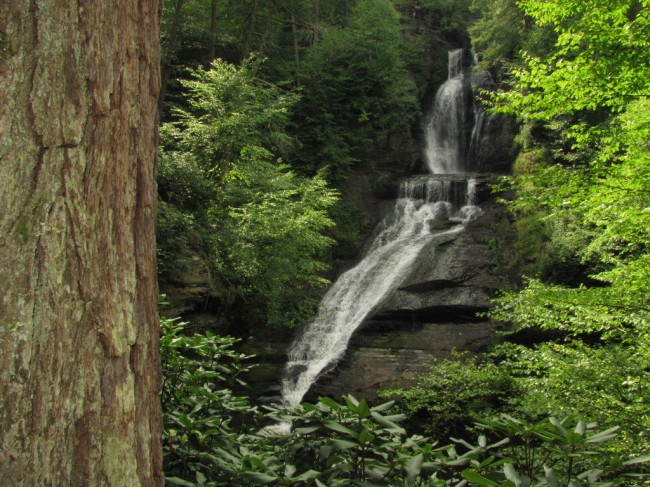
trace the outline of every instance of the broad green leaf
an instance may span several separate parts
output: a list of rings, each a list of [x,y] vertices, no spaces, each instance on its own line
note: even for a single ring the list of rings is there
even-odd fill
[[[483,487],[493,487],[498,485],[497,483],[480,475],[474,470],[465,470],[461,472],[462,477],[472,483],[479,485]]]
[[[322,397],[319,399],[319,403],[326,406],[328,408],[332,410],[340,410],[342,406],[332,399],[328,397]]]
[[[299,481],[303,481],[307,480],[316,479],[320,473],[320,472],[313,470],[309,470],[295,477],[294,480]]]
[[[206,476],[200,471],[197,470],[195,475],[197,483],[200,486],[204,485],[207,480]]]
[[[255,457],[249,457],[248,460],[251,464],[254,467],[258,469],[262,470],[266,469],[266,466],[259,458]]]
[[[549,466],[544,465],[545,477],[549,487],[561,487],[561,485],[553,468],[547,467]]]
[[[365,400],[361,400],[358,405],[357,411],[359,415],[363,418],[370,417],[371,413],[371,411],[366,401]]]
[[[361,432],[358,437],[359,442],[362,443],[370,443],[374,440],[375,436],[369,432],[365,427]]]
[[[337,466],[342,464],[346,464],[346,460],[343,456],[337,455],[332,455],[327,458],[326,466],[329,468]]]
[[[450,466],[464,466],[469,464],[470,463],[470,459],[466,458],[461,458],[457,459],[448,461],[445,461],[444,464]]]
[[[514,467],[512,463],[506,463],[503,468],[506,478],[510,480],[516,484],[514,485],[518,485],[520,479],[519,475]]]
[[[582,421],[578,421],[578,422],[574,430],[575,433],[581,436],[584,436],[586,429],[586,424]]]
[[[421,471],[424,458],[422,454],[419,454],[410,458],[407,462],[405,466],[405,470],[407,475],[407,481],[411,482],[419,475]]]
[[[306,435],[318,430],[322,427],[319,425],[313,425],[311,426],[307,426],[303,427],[295,428],[294,432],[300,435]]]
[[[165,477],[165,482],[170,484],[171,485],[186,487],[195,487],[196,485],[197,484],[182,479],[177,477]]]
[[[279,479],[277,476],[273,476],[262,472],[247,471],[242,474],[248,481],[253,483],[262,485],[269,484],[274,481]]]
[[[358,446],[358,444],[354,442],[346,440],[334,438],[329,442],[338,449],[344,450],[356,447]]]
[[[644,455],[646,456],[642,456],[627,460],[623,462],[623,465],[633,465],[650,462],[650,455]]]
[[[356,408],[358,407],[359,403],[359,402],[354,396],[350,395],[346,395],[342,398],[346,401],[347,406],[352,410],[356,412]]]
[[[399,434],[404,435],[406,434],[406,431],[402,428],[387,418],[383,416],[376,412],[372,412],[371,414],[374,419],[379,423],[384,426]]]
[[[496,448],[504,445],[509,443],[510,441],[510,439],[509,438],[505,438],[495,443],[489,445],[487,448],[490,449]]]
[[[296,467],[294,465],[288,464],[286,466],[285,464],[284,475],[287,478],[292,478],[296,471]]]
[[[587,443],[597,443],[607,441],[617,436],[619,431],[620,431],[620,427],[616,426],[602,431],[588,437],[585,441]]]
[[[395,402],[396,401],[392,400],[385,403],[372,407],[371,410],[373,412],[382,412],[391,409],[395,404]]]
[[[549,420],[551,424],[555,427],[557,431],[561,433],[562,436],[566,438],[568,437],[568,433],[560,421],[553,417],[550,417]]]
[[[355,438],[357,437],[357,432],[341,424],[334,421],[326,421],[322,424],[329,429],[342,433]]]

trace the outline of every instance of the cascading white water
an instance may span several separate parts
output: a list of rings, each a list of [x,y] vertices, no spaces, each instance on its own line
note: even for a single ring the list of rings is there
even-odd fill
[[[450,52],[448,60],[448,78],[438,90],[435,97],[433,108],[429,122],[425,128],[425,157],[429,171],[434,174],[460,174],[465,172],[465,166],[468,143],[466,139],[468,93],[471,93],[469,70],[474,63],[473,56],[468,63],[466,50],[459,49]]]
[[[436,198],[451,194],[452,181],[419,180],[407,180],[401,184],[400,193],[392,211],[381,224],[363,258],[357,265],[341,275],[331,287],[321,302],[317,317],[291,346],[282,387],[283,400],[290,405],[298,404],[318,376],[342,356],[353,333],[364,320],[401,282],[414,263],[421,249],[436,236],[447,236],[461,231],[464,207],[460,209],[445,199]],[[443,230],[436,229],[435,221],[458,219],[458,223],[450,228]]]
[[[402,282],[411,270],[421,250],[436,238],[445,239],[452,235],[463,231],[465,222],[478,216],[481,211],[476,205],[476,180],[444,175],[464,173],[465,145],[463,141],[465,122],[465,91],[463,51],[451,51],[449,58],[449,79],[439,89],[427,135],[427,160],[430,171],[438,176],[417,176],[402,182],[392,209],[376,229],[363,257],[357,265],[341,275],[332,285],[320,303],[317,317],[290,346],[282,384],[282,399],[288,405],[298,405],[319,375],[335,365],[344,353],[354,332],[364,321]]]

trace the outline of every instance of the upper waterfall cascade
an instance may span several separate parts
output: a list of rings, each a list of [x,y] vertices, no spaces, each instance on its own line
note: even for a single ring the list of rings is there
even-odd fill
[[[429,171],[433,174],[461,174],[474,170],[479,157],[482,134],[488,118],[481,103],[477,102],[474,90],[475,86],[485,87],[490,85],[491,80],[486,78],[485,73],[475,73],[473,69],[476,63],[476,57],[472,52],[464,49],[459,49],[449,52],[448,79],[437,91],[429,120],[424,128],[425,136],[425,158]]]
[[[467,129],[467,103],[473,103],[472,98],[466,96],[467,81],[471,75],[471,64],[466,61],[468,50],[458,50],[449,53],[449,79],[439,88],[427,131],[426,158],[431,175],[414,176],[401,182],[397,198],[384,219],[375,230],[361,259],[355,266],[344,273],[334,282],[320,303],[316,319],[306,327],[290,346],[282,384],[282,400],[289,405],[298,405],[312,385],[322,373],[332,368],[343,355],[354,332],[400,285],[416,264],[421,250],[427,245],[438,240],[444,241],[464,231],[466,222],[480,216],[481,210],[476,204],[476,180],[465,175],[472,140],[480,141],[476,127]]]

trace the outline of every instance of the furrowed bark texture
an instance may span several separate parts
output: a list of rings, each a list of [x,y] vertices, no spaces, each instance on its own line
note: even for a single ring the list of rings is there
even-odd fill
[[[161,426],[159,398],[160,376],[154,229],[156,209],[155,160],[159,82],[159,0],[4,0],[0,1],[0,277],[0,484],[14,486],[129,486],[162,484],[160,440]]]

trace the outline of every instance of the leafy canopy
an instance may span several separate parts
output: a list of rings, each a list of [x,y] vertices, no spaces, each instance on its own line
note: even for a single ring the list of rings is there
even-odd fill
[[[167,260],[174,258],[174,252],[192,247],[206,255],[217,285],[226,296],[224,311],[234,313],[249,324],[277,324],[290,325],[307,320],[313,312],[318,291],[326,282],[319,276],[325,267],[323,260],[332,241],[323,233],[333,225],[328,212],[337,199],[336,192],[328,188],[323,171],[310,178],[299,177],[279,158],[293,143],[286,130],[292,107],[299,97],[293,92],[287,92],[256,78],[253,67],[261,61],[251,58],[238,67],[218,60],[207,70],[199,69],[192,71],[192,78],[182,82],[187,90],[187,108],[175,110],[176,121],[163,125],[160,190],[164,202],[159,235],[164,237],[160,243],[163,269],[175,269]]]
[[[572,283],[555,282],[541,275],[529,277],[521,291],[506,292],[496,300],[492,318],[513,324],[513,331],[546,331],[569,342],[553,345],[542,345],[522,353],[515,360],[530,377],[521,380],[541,406],[562,403],[577,410],[589,410],[589,401],[604,420],[626,418],[623,426],[639,433],[636,441],[629,438],[623,448],[633,451],[650,448],[650,440],[639,425],[648,423],[647,373],[642,373],[650,343],[650,188],[650,74],[646,56],[650,25],[650,4],[647,0],[631,1],[618,0],[596,1],[552,0],[544,2],[524,0],[518,2],[524,13],[540,25],[553,28],[557,38],[549,55],[542,57],[525,54],[523,65],[515,71],[514,90],[496,95],[497,109],[550,129],[519,158],[526,161],[525,168],[510,179],[518,198],[510,204],[515,214],[560,228],[563,221],[573,238],[559,232],[551,235],[551,245],[572,243],[574,255],[591,271],[589,277]],[[638,374],[621,366],[612,371],[608,359],[639,366]]]

